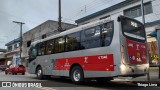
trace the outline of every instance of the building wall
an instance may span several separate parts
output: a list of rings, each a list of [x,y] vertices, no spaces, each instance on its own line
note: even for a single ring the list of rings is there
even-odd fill
[[[5,55],[4,54],[0,54],[0,58],[5,58]]]
[[[88,23],[88,22],[92,22],[98,20],[103,17],[110,15],[111,15],[111,18],[114,18],[115,16],[124,15],[124,10],[128,9],[141,4],[140,0],[139,2],[136,2],[121,8],[115,10],[108,13],[106,13],[102,15],[100,15],[91,19],[85,19],[87,20],[80,23],[78,23],[78,25],[82,25]],[[152,22],[158,20],[160,20],[160,8],[159,10],[160,6],[160,1],[158,0],[144,0],[144,3],[149,2],[151,1],[153,13],[146,15],[145,14],[146,24],[148,22]],[[156,29],[155,28],[157,25],[149,27],[146,28],[147,34],[152,31]],[[142,22],[142,17],[141,16],[136,18],[134,18]]]
[[[4,55],[5,58],[4,61],[5,59],[4,64],[6,65],[10,65],[12,62],[14,54],[15,55],[20,53],[20,46],[19,45],[20,41],[18,41],[14,42],[14,40],[10,41],[13,43],[10,44],[5,46],[7,46],[7,52],[4,53],[5,57]],[[12,46],[12,49],[10,50],[8,50],[8,46],[9,47]],[[23,64],[23,59],[22,62]],[[16,44],[16,48],[15,46]]]
[[[20,42],[16,42],[18,43],[14,43],[8,46],[7,45],[7,50],[9,53],[9,51],[13,51],[19,49]],[[8,48],[9,47],[11,46],[13,48],[10,50]],[[15,46],[16,44],[16,48]]]
[[[0,65],[4,65],[5,63],[5,56],[2,52],[2,54],[0,54]]]
[[[83,21],[79,23],[76,24],[81,25],[91,22],[98,20],[103,17],[111,15],[109,16],[112,18],[114,18],[120,15],[124,15],[124,11],[128,9],[130,9],[134,7],[138,7],[136,6],[141,5],[141,0],[140,0],[137,2],[133,3],[129,5],[127,5],[121,8],[114,10],[110,12],[106,12],[105,14],[102,14],[93,18],[89,19],[89,18],[84,21]],[[160,0],[144,0],[145,5],[147,2],[151,2],[152,12],[152,13],[145,15],[145,23],[149,23],[157,21],[160,21]],[[148,44],[149,55],[150,61],[158,60],[156,59],[158,58],[153,58],[154,55],[154,57],[158,55],[157,53],[157,49],[150,50],[152,49],[149,48],[153,46],[157,47],[157,44],[155,44],[157,40],[156,41],[156,37],[151,37],[147,36],[147,40]],[[158,23],[154,24],[156,23],[153,24],[149,26],[147,24],[146,29],[146,33],[147,35],[156,30],[157,27],[160,27],[160,24]],[[140,16],[138,17],[134,18],[142,22],[142,16]],[[80,18],[79,22],[81,20]],[[132,13],[131,15],[133,15]],[[83,18],[82,20],[84,20]]]
[[[36,27],[23,34],[23,38],[22,51],[23,49],[22,53],[22,57],[23,57],[27,58],[28,56],[29,47],[27,47],[27,42],[30,41],[32,42],[38,40],[42,39],[42,35],[46,34],[46,37],[59,33],[57,30],[58,26],[58,22],[56,21],[49,20]],[[76,26],[72,24],[62,23],[62,29],[65,30],[75,27],[76,27]]]

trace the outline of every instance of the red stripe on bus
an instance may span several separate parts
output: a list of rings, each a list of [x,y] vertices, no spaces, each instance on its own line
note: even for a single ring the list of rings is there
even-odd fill
[[[108,55],[104,55],[88,56],[77,57],[65,58],[57,59],[55,63],[54,64],[54,70],[70,70],[70,68],[73,64],[78,63],[76,64],[82,65],[80,66],[84,69],[82,70],[93,71],[114,71],[114,65],[115,67],[114,63],[114,59],[113,54],[106,54]]]

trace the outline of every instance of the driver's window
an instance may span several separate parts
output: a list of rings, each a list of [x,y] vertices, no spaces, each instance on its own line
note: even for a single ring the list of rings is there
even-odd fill
[[[32,47],[29,51],[29,62],[35,59],[37,55],[37,49]]]

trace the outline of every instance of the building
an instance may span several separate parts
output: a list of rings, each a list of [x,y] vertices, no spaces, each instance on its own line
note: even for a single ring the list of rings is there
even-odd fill
[[[141,0],[126,0],[117,4],[99,11],[87,16],[81,18],[75,21],[78,25],[81,25],[98,20],[106,18],[112,18],[116,17],[120,15],[124,15],[129,17],[134,18],[142,22],[141,5]],[[160,28],[160,1],[158,0],[144,0],[144,7],[145,19],[145,23],[146,31],[147,35],[154,31],[158,28]],[[151,59],[155,57],[152,56],[158,55],[156,43],[156,38],[151,37],[147,36],[147,39],[149,51],[151,57],[150,57]],[[152,48],[153,47],[155,48]]]
[[[14,56],[19,56],[20,54],[20,47],[19,49],[20,45],[20,38],[16,38],[18,39],[15,39],[5,44],[6,47],[7,45],[7,52],[3,54],[5,54],[5,61],[6,65],[10,65],[12,62]]]
[[[81,25],[91,22],[102,19],[109,17],[113,17],[121,15],[124,15],[129,17],[134,18],[140,21],[142,21],[141,8],[141,0],[126,0],[117,4],[102,10],[92,14],[85,17],[83,17],[75,21],[78,25]],[[159,27],[160,21],[160,4],[159,0],[144,0],[144,10],[146,22],[146,28],[147,34],[154,30],[158,25]]]
[[[5,65],[5,55],[4,54],[0,54],[0,65]]]
[[[58,26],[58,22],[56,21],[49,20],[45,22],[30,30],[23,34],[23,38],[22,51],[22,57],[24,57],[27,64],[28,54],[28,53],[31,42],[33,42],[37,40],[43,39],[49,36],[59,33],[57,30]],[[62,27],[63,31],[70,29],[74,27],[76,27],[76,25],[71,24],[67,23],[63,23],[62,21]]]
[[[5,57],[4,52],[8,51],[5,49],[0,49],[0,65],[5,65],[6,64],[5,61]]]
[[[0,52],[6,52],[8,50],[4,49],[0,49]]]

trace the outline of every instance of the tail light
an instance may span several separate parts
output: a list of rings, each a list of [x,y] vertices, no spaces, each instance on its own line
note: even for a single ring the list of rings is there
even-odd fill
[[[125,61],[125,56],[124,51],[124,47],[125,46],[121,45],[121,59],[123,64]]]

